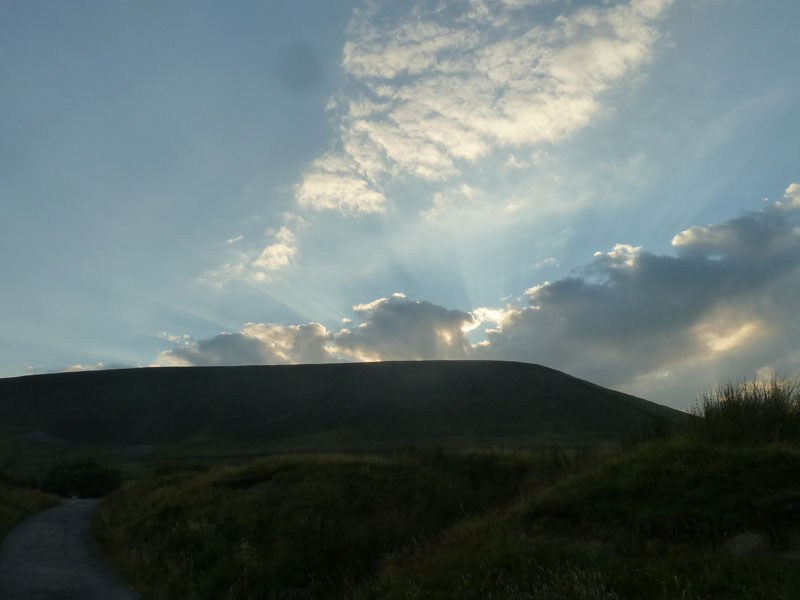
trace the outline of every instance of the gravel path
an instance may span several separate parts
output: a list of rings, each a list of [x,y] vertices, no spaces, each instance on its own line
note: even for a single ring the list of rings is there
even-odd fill
[[[65,500],[61,505],[42,512],[29,518],[12,531],[0,548],[0,599],[5,600],[139,600],[138,594],[111,571],[89,534],[89,526],[94,512],[99,504],[99,500]]]

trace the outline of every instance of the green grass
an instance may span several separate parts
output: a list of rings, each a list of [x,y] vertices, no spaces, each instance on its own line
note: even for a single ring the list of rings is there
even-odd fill
[[[562,481],[537,497],[530,510],[530,518],[551,517],[561,525],[570,522],[583,529],[618,531],[670,541],[713,540],[748,529],[756,529],[777,534],[787,524],[800,523],[800,448],[788,445],[772,445],[743,447],[702,445],[678,438],[648,444],[592,473]]]
[[[693,439],[714,443],[741,444],[754,444],[776,442],[800,442],[800,387],[797,380],[773,377],[770,381],[745,380],[722,384],[710,392],[703,394],[694,408],[693,413],[701,418],[693,420],[687,432]]]
[[[520,500],[508,511],[459,523],[434,548],[385,564],[371,590],[374,598],[464,599],[495,598],[617,598],[666,599],[681,598],[796,598],[800,588],[800,567],[783,555],[798,550],[791,535],[800,531],[800,449],[782,446],[741,449],[729,447],[708,448],[682,439],[645,443],[636,450],[602,464],[590,472],[567,477],[541,492]],[[733,556],[723,549],[725,540],[746,531],[762,533],[770,540],[772,551],[752,556]]]
[[[350,598],[372,579],[388,555],[431,546],[442,532],[461,519],[509,505],[522,490],[549,484],[565,469],[573,469],[591,459],[585,452],[539,451],[451,453],[431,450],[407,452],[388,456],[293,456],[272,458],[239,467],[216,468],[206,472],[172,472],[138,484],[112,496],[104,504],[95,523],[95,533],[114,564],[137,585],[145,598]]]
[[[59,501],[57,497],[20,485],[0,474],[0,543],[17,524],[29,516],[44,509],[57,505]]]
[[[696,417],[681,428],[652,426],[634,443],[618,449],[593,450],[417,451],[374,456],[316,455],[276,457],[236,467],[163,469],[163,474],[114,494],[101,509],[94,531],[116,566],[136,584],[145,599],[346,598],[350,600],[477,600],[492,599],[591,600],[600,599],[793,600],[800,597],[800,442],[791,432],[797,392],[777,381],[771,387],[742,383],[702,397]],[[744,533],[760,535],[761,547],[746,553],[730,551],[731,540]]]

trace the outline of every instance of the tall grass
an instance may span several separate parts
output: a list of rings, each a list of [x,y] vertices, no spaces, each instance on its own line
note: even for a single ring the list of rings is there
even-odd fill
[[[765,443],[788,442],[800,442],[800,386],[797,378],[787,378],[773,377],[770,381],[764,382],[753,379],[723,383],[701,396],[691,412],[700,419],[695,419],[689,424],[688,435],[696,441],[716,443],[745,444],[749,445]]]
[[[58,504],[58,498],[28,487],[0,473],[0,544],[5,537],[20,521],[37,512]]]
[[[794,600],[800,597],[800,569],[787,555],[800,551],[794,532],[800,531],[800,448],[774,444],[739,447],[728,444],[697,444],[680,436],[646,442],[583,473],[563,477],[544,489],[523,497],[509,509],[458,521],[441,536],[439,543],[408,556],[390,557],[377,574],[369,600],[534,600],[730,600]],[[733,555],[725,549],[725,540],[742,532],[760,532],[769,540],[770,551],[744,556]]]
[[[200,600],[263,598],[361,598],[383,563],[393,556],[408,556],[435,544],[440,535],[459,520],[505,508],[529,490],[544,487],[564,474],[585,468],[595,460],[592,452],[581,450],[501,451],[479,450],[463,452],[413,449],[390,455],[374,456],[312,455],[273,457],[236,467],[218,467],[205,472],[171,472],[118,491],[102,504],[93,530],[113,564],[128,577],[146,598]]]

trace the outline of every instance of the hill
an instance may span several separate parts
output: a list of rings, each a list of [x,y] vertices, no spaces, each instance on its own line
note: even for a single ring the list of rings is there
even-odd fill
[[[488,361],[430,361],[278,366],[131,369],[29,376],[0,380],[0,436],[28,436],[32,441],[128,445],[227,442],[266,442],[276,450],[358,450],[432,444],[449,446],[578,443],[615,438],[657,417],[673,421],[685,417],[683,413],[584,381],[547,367],[523,363]]]

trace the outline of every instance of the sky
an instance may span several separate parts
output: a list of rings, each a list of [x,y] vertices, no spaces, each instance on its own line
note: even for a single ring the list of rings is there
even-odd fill
[[[422,0],[207,1],[0,1],[0,377],[97,368],[436,359],[498,359],[536,363],[677,408],[688,408],[700,394],[725,379],[800,374],[800,81],[798,77],[800,4],[794,0]]]

